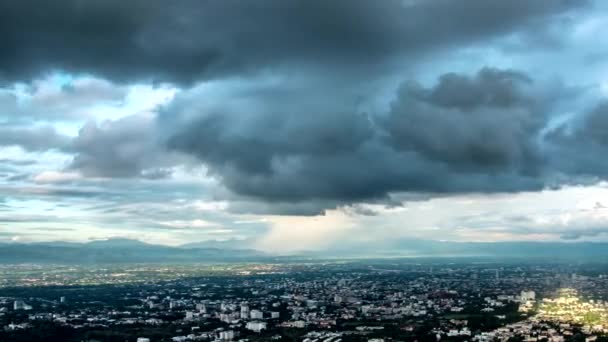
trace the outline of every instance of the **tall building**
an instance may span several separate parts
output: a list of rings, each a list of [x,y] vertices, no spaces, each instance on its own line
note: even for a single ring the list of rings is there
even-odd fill
[[[249,317],[249,306],[246,304],[242,304],[241,307],[241,311],[240,309],[241,314],[241,318],[245,318]]]

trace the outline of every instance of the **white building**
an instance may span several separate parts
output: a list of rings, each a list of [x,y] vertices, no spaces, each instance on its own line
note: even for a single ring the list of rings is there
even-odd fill
[[[266,329],[266,323],[264,322],[248,322],[246,326],[246,329],[251,330],[258,333],[265,329]]]
[[[251,310],[250,314],[250,318],[253,319],[263,319],[263,312],[259,310]]]
[[[533,291],[521,291],[520,298],[522,302],[530,301],[534,301],[535,299],[535,292]]]
[[[231,331],[223,331],[219,333],[219,338],[222,340],[230,340],[234,339],[235,333],[234,335],[234,331],[230,330]]]
[[[150,339],[149,338],[139,337],[138,339],[137,337],[137,342],[150,342]]]

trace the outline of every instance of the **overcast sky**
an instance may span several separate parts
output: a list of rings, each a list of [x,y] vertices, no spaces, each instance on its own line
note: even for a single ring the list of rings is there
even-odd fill
[[[608,46],[601,41],[608,31],[608,6],[604,1],[566,0],[529,1],[445,0],[279,0],[163,1],[159,0],[53,1],[0,1],[0,241],[76,241],[120,237],[171,245],[207,240],[243,240],[243,245],[279,252],[322,249],[365,243],[379,247],[394,238],[463,241],[608,241]]]

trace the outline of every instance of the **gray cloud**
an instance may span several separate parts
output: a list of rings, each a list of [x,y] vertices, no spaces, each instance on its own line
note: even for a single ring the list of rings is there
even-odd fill
[[[330,1],[285,1],[265,0],[245,3],[236,0],[208,1],[186,0],[174,5],[158,0],[86,2],[71,0],[55,3],[33,0],[1,3],[0,18],[3,46],[0,53],[0,78],[7,80],[31,80],[51,70],[61,70],[72,73],[91,73],[116,81],[147,80],[192,83],[202,79],[292,65],[322,66],[337,73],[337,68],[366,66],[370,70],[392,59],[474,41],[531,27],[536,28],[553,16],[587,3],[583,1],[535,1],[517,0],[490,4],[482,0],[455,2],[446,0],[416,1],[389,0],[385,1],[347,0]]]
[[[61,85],[56,80],[45,78],[46,74],[42,74],[40,79],[34,80],[24,87],[12,85],[0,89],[0,95],[1,121],[14,124],[28,124],[38,121],[52,122],[57,121],[64,121],[85,120],[92,117],[91,108],[106,105],[119,106],[128,94],[128,87],[115,84],[106,80],[87,77],[81,77]]]
[[[98,189],[92,189],[69,187],[48,187],[18,186],[0,186],[0,194],[14,198],[25,197],[23,198],[32,197],[51,197],[59,199],[80,198],[96,198],[104,196],[109,197],[113,194],[111,192]]]
[[[596,237],[600,235],[604,235],[608,233],[608,228],[589,228],[584,230],[565,232],[560,235],[560,238],[564,240],[577,240],[585,238]]]
[[[114,121],[106,121],[100,124],[89,122],[80,130],[78,135],[71,143],[67,150],[75,154],[69,169],[80,171],[84,176],[99,177],[140,177],[155,179],[167,177],[171,174],[170,170],[161,167],[172,165],[171,157],[164,152],[161,146],[157,143],[155,135],[154,118],[147,115],[133,115]]]
[[[395,204],[394,198],[405,193],[425,197],[473,192],[511,192],[542,189],[548,186],[582,182],[584,178],[603,179],[608,164],[598,159],[608,140],[603,134],[605,110],[600,107],[580,121],[550,129],[562,97],[576,98],[576,92],[543,83],[534,74],[506,69],[484,68],[474,73],[445,72],[432,86],[418,81],[405,81],[396,93],[385,91],[429,59],[433,65],[449,52],[463,51],[480,43],[486,47],[507,36],[521,36],[516,45],[520,54],[529,45],[560,45],[542,41],[561,36],[552,34],[563,14],[588,4],[584,1],[505,1],[491,4],[483,0],[457,2],[446,0],[420,1],[387,0],[289,1],[262,0],[253,2],[184,0],[171,5],[155,0],[87,2],[68,0],[57,4],[29,0],[0,4],[0,28],[5,46],[0,51],[0,82],[31,81],[58,69],[75,75],[90,74],[100,77],[37,99],[36,105],[28,111],[18,108],[14,93],[0,93],[13,126],[0,126],[0,145],[18,145],[34,152],[56,147],[75,156],[67,168],[87,177],[157,179],[169,179],[176,165],[192,162],[183,155],[195,157],[225,189],[218,190],[220,199],[229,201],[228,211],[237,212],[312,215],[343,205],[353,214],[373,215],[357,202]],[[159,118],[139,114],[113,121],[87,123],[72,140],[49,128],[14,126],[14,118],[38,120],[75,120],[83,117],[70,109],[123,101],[127,90],[118,82],[173,82],[183,89],[171,104],[159,110]],[[58,187],[40,195],[98,197],[110,195]],[[29,83],[29,93],[36,95],[36,81]],[[495,44],[497,52],[512,40]],[[389,104],[380,110],[374,104]],[[555,156],[570,156],[567,161]]]
[[[198,102],[203,95],[196,90],[178,97],[160,118],[163,128],[171,132],[167,141],[170,148],[196,156],[209,168],[210,172],[237,196],[262,200],[288,211],[315,213],[326,208],[362,201],[389,201],[392,192],[426,192],[437,193],[515,191],[541,189],[545,183],[541,175],[544,164],[537,141],[540,130],[545,126],[549,117],[544,111],[549,109],[541,95],[543,89],[523,73],[485,68],[474,75],[445,74],[434,87],[426,88],[412,82],[405,83],[388,113],[358,113],[351,95],[338,89],[331,94],[314,91],[314,81],[307,90],[282,84],[275,85],[277,89],[240,92],[231,101],[237,105],[218,106]],[[246,202],[233,205],[233,209],[256,212],[263,210],[268,204],[252,206]],[[313,201],[307,204],[296,204],[303,201]]]
[[[314,215],[327,209],[360,202],[389,203],[395,193],[423,193],[443,196],[455,193],[482,193],[531,191],[571,184],[587,184],[594,179],[604,179],[608,165],[601,156],[608,143],[608,114],[604,105],[548,130],[563,108],[572,109],[562,101],[577,102],[584,90],[547,83],[519,71],[484,68],[473,74],[448,73],[440,76],[435,84],[426,86],[414,81],[403,82],[387,112],[362,113],[353,104],[356,97],[338,88],[330,94],[315,90],[316,80],[301,83],[296,87],[280,82],[269,87],[253,85],[247,91],[235,90],[231,103],[221,107],[212,100],[199,101],[204,95],[197,89],[182,94],[162,113],[160,121],[166,135],[168,147],[197,157],[232,194],[230,209],[237,212],[297,214]],[[226,99],[220,96],[216,101],[223,104]]]
[[[0,146],[20,146],[29,151],[45,151],[51,149],[59,149],[64,147],[69,143],[70,138],[57,132],[54,127],[50,126],[33,127],[29,127],[10,125],[4,125],[0,124]]]
[[[608,172],[608,161],[604,156],[608,146],[608,102],[603,101],[587,112],[576,116],[576,118],[556,127],[547,134],[548,147],[547,148],[553,158],[552,161],[556,168],[561,169],[570,174],[591,177],[601,179],[605,179]]]
[[[537,134],[546,124],[547,118],[543,104],[544,99],[538,98],[530,78],[519,72],[483,68],[473,77],[452,73],[442,75],[436,86],[427,89],[417,83],[407,82],[402,88],[384,125],[389,133],[392,145],[398,150],[411,151],[455,169],[469,169],[474,172],[486,172],[494,170],[500,172],[511,171],[518,174],[535,173],[541,162],[536,140]]]
[[[37,161],[33,160],[14,160],[5,158],[1,158],[0,160],[0,164],[4,164],[16,166],[28,166],[33,165],[37,163]]]

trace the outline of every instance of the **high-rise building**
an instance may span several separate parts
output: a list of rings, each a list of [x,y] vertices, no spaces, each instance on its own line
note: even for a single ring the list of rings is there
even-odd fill
[[[242,304],[241,307],[241,318],[247,318],[249,315],[249,306],[246,304]]]

